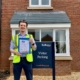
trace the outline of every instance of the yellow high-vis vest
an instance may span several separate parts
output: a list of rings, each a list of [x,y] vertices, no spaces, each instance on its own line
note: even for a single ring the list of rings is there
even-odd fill
[[[12,36],[12,41],[14,42],[15,46],[14,50],[18,52],[18,41],[19,37],[18,34],[14,36]],[[32,48],[30,48],[30,53],[27,53],[26,56],[26,60],[29,62],[33,62],[33,59]],[[20,61],[20,56],[14,54],[13,59],[13,63],[19,63]],[[32,38],[34,37],[30,34],[26,34],[26,38]]]

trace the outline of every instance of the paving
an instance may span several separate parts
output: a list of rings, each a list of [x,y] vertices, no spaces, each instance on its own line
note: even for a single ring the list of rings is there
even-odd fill
[[[61,76],[56,76],[56,80],[80,80],[80,72],[72,72],[71,75]],[[40,76],[36,75],[38,76],[33,76],[33,80],[53,80],[52,77],[53,76]],[[5,79],[8,80],[14,80],[13,77],[14,76],[9,76]],[[21,76],[20,80],[26,80],[25,76]]]

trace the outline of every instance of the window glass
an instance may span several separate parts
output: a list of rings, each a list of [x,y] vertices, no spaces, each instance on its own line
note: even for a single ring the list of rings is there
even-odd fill
[[[20,31],[18,30],[16,30],[15,34],[19,34]]]
[[[55,50],[56,51],[56,54],[59,54],[59,53],[67,53],[66,46],[68,45],[66,44],[66,38],[68,37],[66,36],[66,30],[55,30],[55,36],[53,36],[53,34],[54,32],[53,32],[54,30],[50,30],[50,29],[41,29],[41,33],[40,33],[40,30],[37,29],[30,29],[28,31],[29,34],[32,34],[35,40],[35,41],[40,41],[41,40],[42,43],[43,41],[50,41],[50,42],[53,42],[53,38],[55,39],[55,48],[56,50]],[[19,30],[16,30],[16,34],[18,34],[19,33]],[[41,35],[41,36],[40,36]],[[55,38],[54,37],[55,37]]]
[[[38,5],[39,4],[39,0],[31,0],[31,4],[34,5]]]
[[[30,34],[32,34],[35,40],[35,41],[39,41],[39,30],[29,29],[28,32]]]
[[[50,0],[30,0],[31,7],[32,6],[36,6],[34,5],[40,6],[44,6],[45,5],[49,6],[50,4]]]
[[[56,42],[56,53],[66,53],[66,42]]]
[[[49,5],[49,0],[44,1],[46,0],[42,0],[42,5]]]
[[[53,36],[52,38],[53,34],[52,36],[53,31],[51,30],[41,30],[41,41],[53,41]]]
[[[56,46],[56,53],[66,53],[66,31],[64,30],[56,30],[55,36]]]
[[[56,41],[65,41],[66,39],[66,37],[65,30],[56,30],[56,34],[55,38],[56,36]]]

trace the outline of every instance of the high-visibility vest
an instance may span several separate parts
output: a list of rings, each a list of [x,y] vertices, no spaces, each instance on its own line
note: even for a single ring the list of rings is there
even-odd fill
[[[12,36],[12,41],[14,42],[15,46],[14,50],[18,52],[18,41],[19,37],[18,34],[14,36]],[[33,62],[33,59],[32,48],[30,48],[30,53],[27,53],[26,56],[26,60],[29,62]],[[20,60],[20,56],[19,56],[15,54],[14,53],[13,59],[13,63],[19,63],[21,59]],[[26,34],[26,38],[32,38],[34,37],[30,34]]]

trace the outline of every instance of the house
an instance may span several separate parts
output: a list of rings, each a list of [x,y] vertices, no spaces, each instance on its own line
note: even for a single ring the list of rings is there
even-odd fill
[[[55,59],[56,65],[55,63],[56,69],[56,75],[62,75],[71,74],[71,71],[80,71],[80,36],[79,38],[80,30],[80,1],[78,0],[73,1],[73,0],[37,0],[2,0],[2,9],[1,26],[1,43],[0,64],[0,70],[2,71],[6,70],[10,70],[11,73],[12,65],[9,57],[14,55],[10,53],[9,49],[11,37],[11,35],[15,35],[15,34],[19,33],[18,22],[23,19],[27,20],[28,24],[28,32],[33,34],[34,37],[36,41],[41,42],[45,41],[47,40],[43,38],[46,37],[51,38],[48,40],[55,43]],[[34,75],[51,75],[52,69],[42,69],[38,68],[40,69],[33,69]]]

